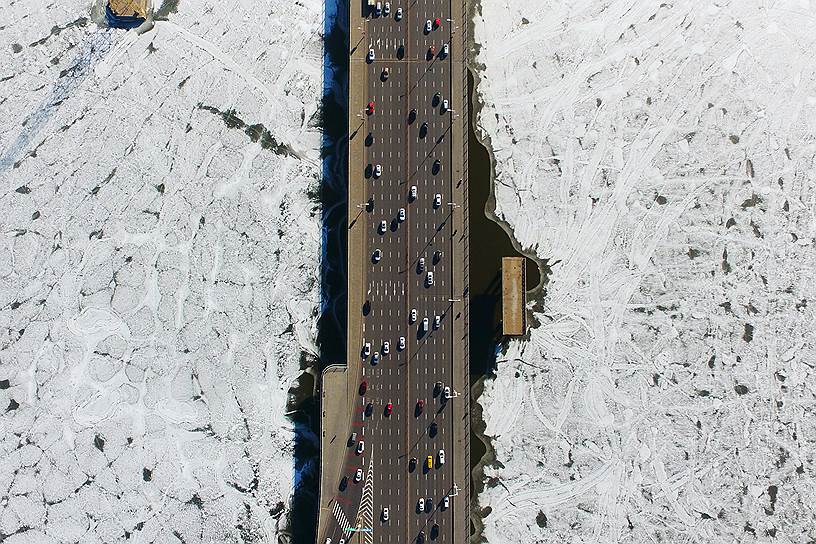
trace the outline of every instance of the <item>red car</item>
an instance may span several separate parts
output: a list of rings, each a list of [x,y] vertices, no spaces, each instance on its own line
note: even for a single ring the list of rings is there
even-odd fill
[[[434,21],[434,25],[437,29],[441,24],[441,20],[440,18],[436,18]]]
[[[424,408],[425,403],[424,400],[421,399],[417,401],[417,413],[420,414],[421,414]]]
[[[390,402],[386,404],[385,410],[385,414],[386,416],[390,416],[392,413],[393,408],[393,404]]]
[[[364,380],[360,383],[359,389],[359,393],[360,395],[364,395],[367,389],[367,382],[368,381]]]
[[[373,101],[370,101],[367,106],[367,114],[370,115],[374,113],[375,109],[375,105]]]

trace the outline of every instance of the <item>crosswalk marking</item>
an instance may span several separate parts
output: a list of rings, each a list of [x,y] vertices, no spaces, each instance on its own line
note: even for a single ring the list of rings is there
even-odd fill
[[[335,518],[342,530],[343,534],[346,534],[347,530],[350,528],[350,524],[342,509],[342,508],[338,502],[334,502],[333,513]]]

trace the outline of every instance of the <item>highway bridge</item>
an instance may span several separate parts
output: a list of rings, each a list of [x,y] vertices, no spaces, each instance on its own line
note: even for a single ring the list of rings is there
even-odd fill
[[[348,333],[347,364],[330,367],[324,375],[322,397],[321,491],[317,543],[462,543],[468,540],[470,504],[468,332],[467,117],[464,4],[447,0],[384,1],[370,7],[367,0],[353,0],[350,6]]]

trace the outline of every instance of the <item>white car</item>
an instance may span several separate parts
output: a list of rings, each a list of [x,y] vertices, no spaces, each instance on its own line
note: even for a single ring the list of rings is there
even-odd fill
[[[438,455],[438,461],[439,465],[443,465],[445,462],[445,453],[444,449],[440,449]]]
[[[391,7],[390,4],[390,2],[385,2],[383,12],[386,16],[389,15]]]
[[[405,336],[400,336],[399,338],[398,345],[398,349],[400,350],[404,350],[406,346]]]
[[[398,22],[399,21],[402,19],[403,12],[402,7],[398,7],[395,14],[395,18]]]
[[[380,358],[380,353],[375,351],[372,357],[372,361],[371,362],[376,365],[379,362]]]
[[[388,507],[384,507],[382,511],[382,517],[383,521],[388,521],[389,519],[389,509]]]
[[[374,168],[374,177],[377,178],[381,176],[382,174],[382,169],[381,164],[377,164]]]
[[[438,208],[441,206],[442,202],[442,198],[441,194],[437,193],[434,197],[433,204],[434,208]]]
[[[358,445],[356,451],[358,455],[363,453],[365,448],[363,439],[358,442]]]
[[[448,509],[450,505],[450,500],[449,496],[445,496],[443,500],[442,507],[444,509]]]
[[[382,4],[379,0],[376,4],[376,6],[375,11],[377,16],[381,15],[382,9]]]
[[[390,343],[389,341],[385,341],[383,344],[382,348],[382,352],[384,355],[388,355],[390,352]]]
[[[424,332],[428,332],[429,328],[429,321],[427,317],[424,317],[422,321],[422,331]]]
[[[425,499],[423,498],[419,498],[418,501],[418,509],[421,513],[422,512],[425,510]]]
[[[426,20],[425,27],[425,32],[431,32],[432,30],[432,23],[430,19],[428,20]]]
[[[406,213],[405,208],[400,208],[398,212],[398,220],[401,222],[405,221],[406,217]]]
[[[417,310],[414,308],[412,308],[410,312],[410,321],[411,323],[415,323],[417,319]]]
[[[446,401],[447,400],[451,398],[451,390],[449,386],[445,386],[443,390],[443,397]]]
[[[412,185],[409,192],[409,196],[411,200],[415,200],[417,197],[417,187],[416,185]]]
[[[378,248],[373,252],[373,256],[372,257],[374,262],[376,263],[380,261],[382,256],[382,251]]]
[[[386,232],[387,228],[387,224],[385,220],[382,220],[380,223],[379,227],[379,231],[382,235],[383,234]]]
[[[363,352],[365,357],[367,357],[370,355],[371,351],[371,346],[370,342],[366,342],[364,345]]]
[[[375,53],[373,48],[370,48],[368,52],[367,59],[370,61],[374,61],[375,59]]]
[[[442,51],[443,56],[447,56],[449,53],[449,45],[450,44],[447,43],[443,44]]]
[[[355,476],[354,478],[355,482],[360,482],[363,478],[363,472],[362,468],[358,468],[356,471]]]
[[[424,271],[425,267],[425,260],[424,258],[420,258],[418,262],[418,271],[420,272]]]
[[[441,323],[441,316],[437,315],[435,315],[433,325],[434,329],[438,329],[440,327]]]
[[[325,544],[331,544],[331,538],[326,538]]]
[[[449,107],[449,102],[447,99],[442,101],[441,110],[444,114],[444,112],[448,111]]]
[[[428,286],[432,286],[434,283],[433,272],[428,270],[426,278],[426,283]]]

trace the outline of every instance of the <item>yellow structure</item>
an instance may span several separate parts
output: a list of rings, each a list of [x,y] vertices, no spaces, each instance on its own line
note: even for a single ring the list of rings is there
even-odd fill
[[[139,17],[144,19],[147,15],[151,0],[109,0],[109,5],[112,12],[117,16],[134,17]]]
[[[526,286],[525,259],[521,257],[502,257],[502,319],[503,335],[518,336],[525,334],[526,324]]]

